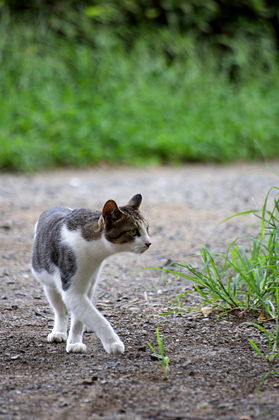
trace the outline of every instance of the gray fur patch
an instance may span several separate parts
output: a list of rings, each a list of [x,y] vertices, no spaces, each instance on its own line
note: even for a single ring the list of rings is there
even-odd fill
[[[60,272],[62,284],[62,287],[64,291],[68,290],[71,284],[71,280],[77,269],[76,257],[72,249],[66,245],[62,245],[60,248],[58,263],[58,267],[60,268]]]
[[[33,245],[31,263],[34,270],[38,272],[46,271],[50,274],[54,274],[55,267],[59,267],[63,290],[67,290],[70,286],[72,276],[75,274],[77,267],[76,259],[74,251],[68,246],[64,244],[61,244],[61,230],[66,217],[71,213],[70,209],[63,207],[55,207],[42,213],[38,221],[35,240]]]
[[[100,239],[101,235],[101,231],[98,224],[99,219],[101,215],[101,211],[93,211],[86,209],[74,209],[71,213],[66,219],[66,225],[69,230],[75,230],[80,229],[83,238],[88,241]]]

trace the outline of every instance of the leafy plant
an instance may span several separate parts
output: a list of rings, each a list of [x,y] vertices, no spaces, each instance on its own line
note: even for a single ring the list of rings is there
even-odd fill
[[[279,321],[278,317],[279,307],[279,288],[276,288],[275,295],[275,303],[274,312],[275,326],[274,330],[270,332],[260,324],[256,323],[247,322],[246,324],[251,325],[258,329],[264,333],[266,337],[268,342],[268,346],[267,355],[263,353],[252,339],[249,339],[250,344],[255,350],[258,354],[264,357],[272,364],[279,356],[278,347],[279,349]]]
[[[257,238],[248,238],[249,252],[243,246],[237,244],[239,237],[229,245],[225,254],[211,252],[204,246],[201,254],[202,264],[197,266],[176,263],[180,270],[168,268],[162,270],[164,271],[193,281],[196,290],[207,304],[220,308],[225,312],[235,311],[250,312],[258,317],[258,322],[249,323],[264,333],[268,341],[267,360],[273,362],[279,355],[278,351],[279,341],[279,322],[278,318],[279,306],[279,192],[275,196],[272,210],[267,209],[271,191],[278,191],[278,187],[273,187],[268,192],[262,209],[237,214],[231,217],[252,213],[259,218],[260,232]],[[275,321],[274,331],[270,332],[260,324],[262,319]],[[258,354],[265,355],[251,338],[249,342]]]
[[[157,358],[157,359],[160,363],[162,367],[166,378],[167,378],[168,374],[169,357],[164,355],[164,351],[163,340],[160,336],[159,331],[159,327],[157,327],[156,331],[157,339],[160,351],[160,354],[156,352],[156,351],[152,345],[149,342],[147,343],[154,354]]]
[[[278,316],[277,316],[275,328],[274,329],[271,333],[261,325],[256,323],[248,323],[248,322],[245,324],[251,325],[260,330],[264,333],[268,341],[268,348],[266,356],[264,353],[263,353],[252,339],[248,339],[251,345],[254,349],[260,356],[265,357],[270,363],[274,363],[275,359],[279,357],[278,349],[279,345],[279,331]]]

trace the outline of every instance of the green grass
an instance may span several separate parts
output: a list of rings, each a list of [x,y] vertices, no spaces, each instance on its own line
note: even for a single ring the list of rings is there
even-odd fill
[[[179,163],[187,161],[222,162],[279,157],[279,131],[278,126],[279,104],[278,97],[279,77],[271,45],[262,45],[265,57],[254,57],[256,45],[248,48],[244,41],[236,42],[233,55],[226,61],[219,60],[210,46],[203,53],[193,38],[184,38],[165,32],[139,37],[129,51],[115,35],[105,30],[92,33],[92,45],[60,38],[47,28],[44,22],[14,25],[2,18],[0,31],[0,169],[26,171],[40,170],[57,166],[90,166],[100,162],[119,163],[134,165],[169,163]],[[232,60],[240,67],[240,77],[237,83],[229,82],[228,69]],[[178,50],[177,58],[170,64],[163,51],[167,43]],[[265,70],[263,63],[269,63]]]
[[[260,349],[254,341],[249,339],[250,344],[258,354],[266,357],[268,361],[272,362],[279,357],[279,270],[279,188],[274,187],[268,192],[262,209],[238,214],[233,217],[252,212],[259,220],[260,232],[258,238],[247,238],[248,251],[244,246],[238,245],[239,237],[229,245],[225,253],[212,253],[204,246],[201,255],[201,264],[197,265],[189,264],[175,264],[179,270],[170,267],[162,271],[193,281],[196,290],[202,298],[203,303],[210,304],[214,308],[219,307],[225,313],[242,311],[254,315],[257,321],[249,324],[260,330],[265,334],[268,344],[267,349]],[[272,321],[274,328],[270,331],[261,322]],[[272,204],[270,204],[270,193],[275,191],[276,194]],[[184,311],[180,306],[176,312]],[[170,314],[174,311],[172,307]],[[183,297],[182,293],[179,298]]]
[[[157,327],[156,330],[157,340],[160,352],[161,353],[157,353],[153,346],[148,342],[148,345],[154,354],[157,358],[158,361],[161,365],[162,366],[165,377],[166,378],[168,377],[169,361],[169,357],[164,355],[164,350],[163,339],[164,338],[160,337],[159,331],[159,327]]]

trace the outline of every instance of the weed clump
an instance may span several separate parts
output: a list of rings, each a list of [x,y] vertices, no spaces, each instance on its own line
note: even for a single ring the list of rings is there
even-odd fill
[[[162,270],[185,279],[192,280],[196,291],[202,297],[202,301],[214,308],[218,308],[222,314],[235,313],[250,314],[257,318],[256,322],[248,323],[265,333],[268,345],[267,351],[261,350],[253,340],[248,340],[257,353],[266,357],[268,361],[272,362],[279,357],[278,349],[279,345],[279,244],[279,192],[279,188],[273,186],[268,193],[264,202],[263,208],[233,215],[232,217],[253,213],[259,220],[260,233],[257,238],[247,238],[248,250],[238,244],[239,238],[235,239],[228,247],[226,253],[211,253],[207,247],[203,247],[200,257],[202,262],[197,266],[187,264],[175,263],[179,268],[178,270],[171,267]],[[272,209],[267,209],[271,191],[276,191]],[[274,322],[274,328],[271,332],[265,328],[263,323],[269,321]],[[183,311],[181,306],[176,312]],[[179,297],[183,296],[183,292]]]

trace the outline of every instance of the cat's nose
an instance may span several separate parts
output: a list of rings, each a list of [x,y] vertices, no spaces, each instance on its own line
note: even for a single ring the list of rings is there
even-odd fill
[[[151,242],[146,242],[145,244],[148,249],[151,245]]]

